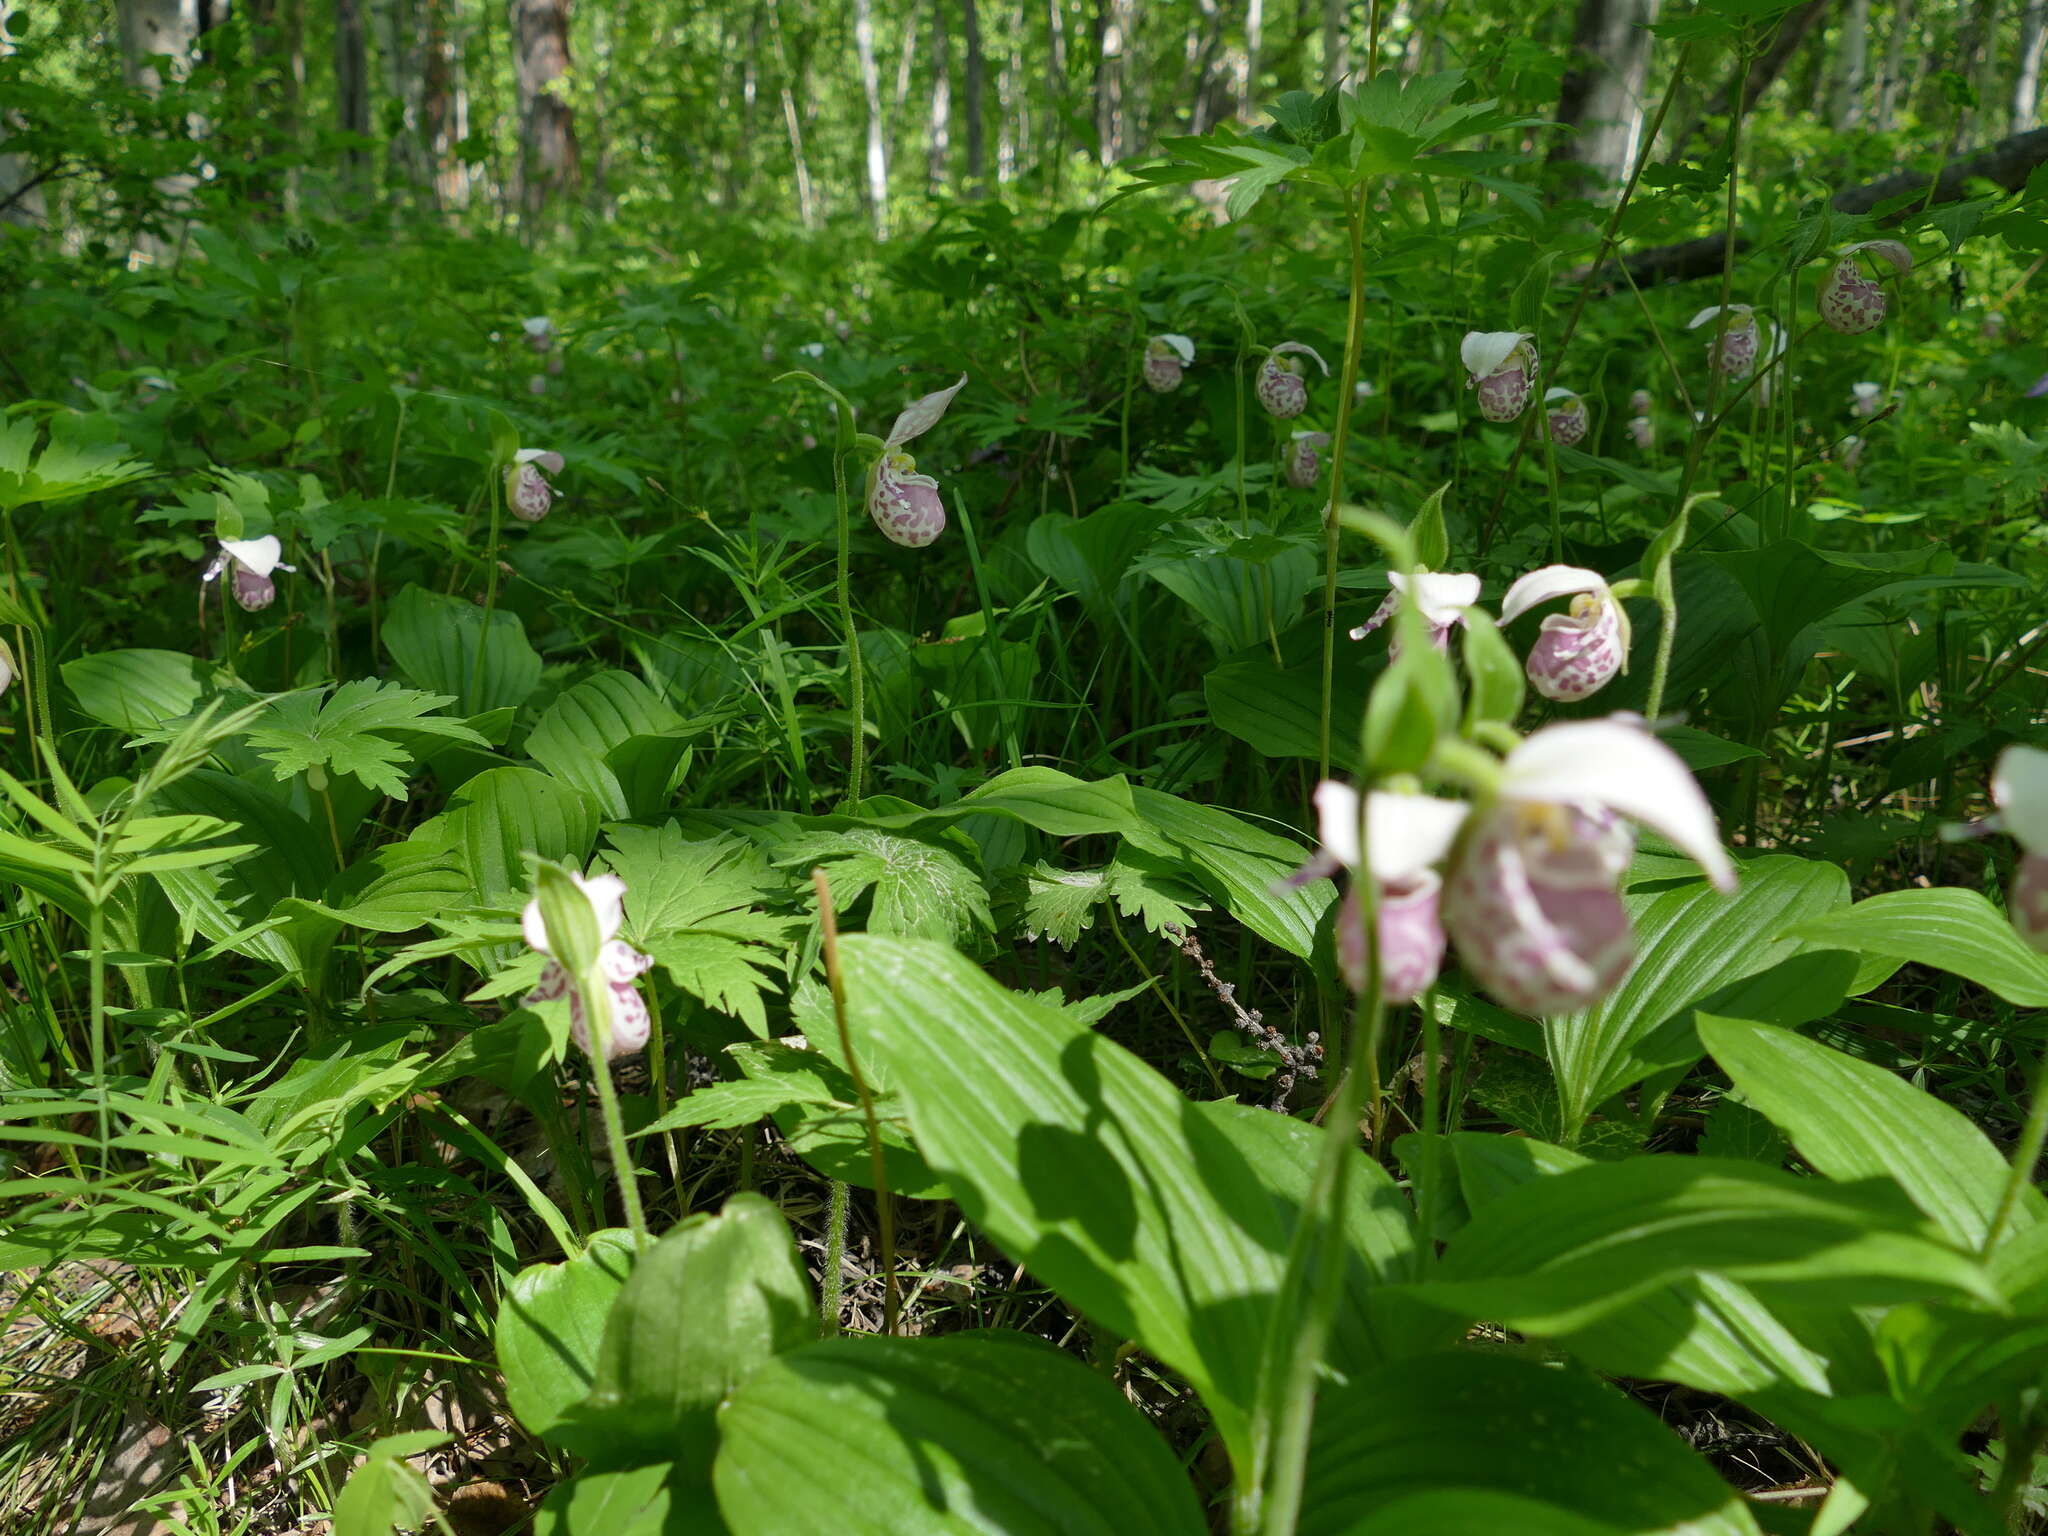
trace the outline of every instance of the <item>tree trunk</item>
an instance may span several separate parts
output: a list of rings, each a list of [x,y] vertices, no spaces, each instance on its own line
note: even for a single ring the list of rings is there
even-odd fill
[[[884,149],[886,159],[893,168],[897,163],[897,143],[908,103],[913,78],[918,27],[917,13],[913,10],[904,15],[894,84],[888,116]]]
[[[117,0],[116,8],[124,78],[129,85],[155,97],[165,82],[156,60],[159,55],[170,59],[174,77],[183,76],[199,32],[198,0]]]
[[[801,223],[806,230],[816,227],[818,213],[815,191],[806,156],[797,91],[804,83],[809,53],[807,46],[799,50],[793,62],[782,24],[780,0],[769,0],[768,19],[783,79],[780,96],[786,130],[790,145]]]
[[[1652,35],[1647,28],[1656,20],[1657,0],[1580,0],[1572,46],[1572,64],[1561,84],[1557,118],[1577,133],[1553,150],[1553,160],[1577,162],[1608,187],[1618,187],[1630,172],[1641,131]]]
[[[1832,126],[1839,131],[1848,131],[1859,123],[1863,115],[1863,96],[1867,82],[1870,0],[1849,0],[1838,46],[1835,80],[1830,115]]]
[[[874,27],[871,0],[854,0],[854,35],[857,59],[866,106],[865,161],[867,196],[873,230],[878,241],[887,239],[888,164],[884,140],[883,107],[874,42]]]
[[[1025,102],[1019,90],[1018,49],[1013,46],[1003,49],[1001,66],[997,77],[998,129],[996,164],[996,178],[999,185],[1013,180],[1029,133],[1029,120]]]
[[[1348,0],[1323,0],[1322,15],[1322,52],[1325,88],[1335,84],[1348,70]]]
[[[47,170],[36,166],[26,156],[9,151],[5,146],[9,130],[18,126],[18,120],[7,114],[0,114],[0,222],[39,228],[47,221],[47,206],[39,179]],[[0,0],[0,58],[8,57],[15,47],[7,22],[13,7],[5,0]]]
[[[397,123],[386,144],[386,159],[395,192],[401,185],[421,200],[426,194],[425,154],[420,139],[422,71],[426,59],[425,50],[414,45],[418,20],[403,0],[372,0],[371,22],[384,75],[385,98],[398,106]]]
[[[466,131],[463,119],[465,114],[448,14],[451,0],[423,0],[421,12],[420,138],[429,169],[433,201],[437,208],[459,207],[467,201],[467,169],[455,151]]]
[[[1133,0],[1096,0],[1097,65],[1095,84],[1098,157],[1103,166],[1113,165],[1128,152],[1129,98],[1130,79],[1129,56],[1134,43],[1132,35]]]
[[[2021,18],[2014,83],[2010,100],[2010,131],[2017,134],[2036,125],[2044,40],[2048,40],[2048,0],[2029,0]]]
[[[947,185],[950,159],[951,95],[951,55],[946,23],[946,7],[950,0],[933,0],[933,28],[931,38],[931,93],[927,129],[927,166],[928,188],[936,192]]]
[[[1264,38],[1264,0],[1246,0],[1246,38],[1243,75],[1239,92],[1238,110],[1241,117],[1248,120],[1255,115]]]
[[[336,125],[344,133],[366,142],[370,132],[368,81],[368,56],[361,0],[333,0]],[[343,190],[350,199],[358,202],[367,194],[369,158],[366,143],[354,141],[343,150]]]
[[[963,106],[966,130],[966,175],[970,183],[979,183],[984,175],[984,105],[985,65],[978,13],[977,0],[961,0],[963,28],[964,66],[963,82],[964,92]]]
[[[1905,48],[1915,24],[1915,0],[1896,0],[1886,42],[1885,55],[1873,113],[1873,128],[1879,132],[1890,132],[1895,128],[1897,103],[1901,98],[1901,87],[1905,72]]]
[[[561,204],[577,187],[579,159],[572,107],[550,88],[570,69],[568,30],[570,0],[511,0],[516,86],[521,129],[520,201],[528,225],[537,225],[546,213],[560,216]]]

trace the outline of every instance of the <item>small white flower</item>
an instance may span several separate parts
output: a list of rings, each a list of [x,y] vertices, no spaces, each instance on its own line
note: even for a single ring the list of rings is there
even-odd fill
[[[1392,591],[1368,621],[1349,632],[1352,639],[1360,639],[1388,622],[1404,599],[1413,600],[1430,627],[1432,642],[1441,650],[1447,650],[1450,630],[1464,619],[1464,610],[1478,603],[1482,580],[1476,574],[1421,572],[1412,577],[1399,571],[1388,571]]]

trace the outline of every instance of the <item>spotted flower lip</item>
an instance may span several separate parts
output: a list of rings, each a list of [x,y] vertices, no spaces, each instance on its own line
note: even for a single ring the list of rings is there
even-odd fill
[[[564,455],[552,450],[523,448],[516,451],[505,475],[505,491],[507,503],[514,516],[525,522],[539,522],[549,511],[557,493],[545,475],[561,473],[565,466]]]
[[[1713,305],[1702,309],[1688,323],[1688,329],[1695,329],[1717,320],[1725,313],[1732,317],[1709,343],[1709,360],[1720,373],[1733,378],[1745,378],[1754,366],[1761,337],[1753,307],[1746,304],[1733,304],[1726,306]]]
[[[1299,366],[1290,359],[1297,354],[1313,358],[1326,378],[1330,371],[1328,365],[1313,348],[1303,343],[1288,341],[1271,348],[1258,370],[1254,391],[1263,408],[1277,419],[1286,420],[1299,416],[1307,408],[1308,388]]]
[[[1374,791],[1364,800],[1369,846],[1365,855],[1379,888],[1374,924],[1380,968],[1379,991],[1385,1003],[1410,1002],[1436,980],[1448,944],[1439,913],[1443,883],[1435,868],[1449,853],[1469,810],[1466,805],[1425,795]],[[1354,787],[1327,779],[1315,791],[1321,848],[1294,878],[1293,885],[1358,867],[1360,797]],[[1370,966],[1360,884],[1351,882],[1336,916],[1335,955],[1340,973],[1354,992],[1365,990]]]
[[[1574,599],[1568,612],[1545,616],[1524,668],[1532,685],[1546,698],[1570,703],[1587,697],[1609,683],[1626,665],[1630,636],[1626,614],[1603,575],[1585,568],[1551,565],[1526,574],[1510,587],[1503,600],[1502,622],[1509,622],[1545,602],[1568,595]]]
[[[1468,573],[1419,572],[1414,575],[1390,570],[1388,575],[1392,591],[1368,621],[1348,632],[1353,640],[1361,639],[1387,622],[1405,598],[1413,600],[1432,630],[1432,638],[1440,648],[1447,645],[1449,630],[1464,619],[1464,610],[1477,604],[1482,591],[1481,577]]]
[[[1475,389],[1481,416],[1490,421],[1503,424],[1519,417],[1529,400],[1537,370],[1537,356],[1531,332],[1469,332],[1461,343],[1460,356],[1468,374],[1468,386]]]
[[[867,499],[869,514],[883,535],[903,547],[922,548],[936,540],[947,524],[937,479],[917,472],[915,460],[901,445],[927,431],[940,420],[969,377],[964,372],[954,384],[914,401],[897,416],[871,474]]]
[[[1589,428],[1589,416],[1584,400],[1576,391],[1560,386],[1554,386],[1546,390],[1543,398],[1548,426],[1553,440],[1564,446],[1574,446],[1583,441]]]
[[[600,942],[596,959],[605,997],[607,1060],[615,1060],[643,1049],[650,1038],[651,1021],[647,1006],[634,983],[652,964],[652,959],[616,937],[623,920],[623,900],[627,887],[622,878],[609,874],[588,878],[571,871],[569,876],[589,906]],[[522,935],[531,949],[549,958],[538,982],[523,1000],[527,1003],[569,999],[572,1038],[587,1053],[594,1053],[585,999],[576,979],[552,952],[539,897],[528,901],[521,915]]]
[[[1185,368],[1193,363],[1195,346],[1187,336],[1176,333],[1165,333],[1151,338],[1146,347],[1141,366],[1142,375],[1148,387],[1156,393],[1166,393],[1178,388]]]

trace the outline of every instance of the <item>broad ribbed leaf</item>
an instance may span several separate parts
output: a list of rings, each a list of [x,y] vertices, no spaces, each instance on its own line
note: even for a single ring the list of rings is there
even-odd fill
[[[1703,1272],[1759,1287],[1764,1296],[1834,1306],[1976,1296],[1997,1303],[1997,1291],[1976,1262],[1946,1245],[1889,1179],[1841,1185],[1800,1178],[1751,1163],[1671,1156],[1643,1156],[1619,1163],[1598,1163],[1534,1181],[1480,1208],[1449,1243],[1438,1278],[1416,1292],[1427,1303],[1532,1333],[1567,1335],[1664,1286]]]
[[[609,817],[623,819],[651,815],[667,803],[670,778],[685,749],[681,718],[648,685],[628,673],[614,670],[600,673],[568,689],[547,709],[526,740],[527,754],[557,778],[586,793]]]
[[[1597,1105],[1659,1069],[1683,1068],[1703,1055],[1692,1022],[1694,1007],[1713,1004],[1772,1019],[1795,1024],[1826,1014],[1841,1002],[1855,967],[1846,956],[1805,955],[1822,945],[1782,936],[1804,917],[1846,904],[1848,879],[1837,866],[1788,856],[1768,856],[1741,866],[1739,891],[1726,898],[1702,881],[1625,897],[1635,926],[1638,959],[1617,991],[1589,1010],[1544,1021],[1544,1031],[1568,1131],[1574,1134]]]
[[[2009,1002],[2026,1007],[2048,1006],[2048,960],[2026,947],[1987,898],[1976,892],[1957,887],[1901,890],[1871,897],[1841,912],[1799,924],[1789,935],[1811,944],[1849,949],[1895,961],[1917,963],[1949,972],[1979,984]]]
[[[516,615],[500,609],[491,613],[487,633],[483,608],[472,602],[408,585],[392,601],[380,631],[386,648],[410,678],[425,688],[458,699],[459,713],[468,716],[522,703],[539,683],[541,663]]]
[[[720,1415],[722,1442],[713,1473],[720,1509],[734,1536],[780,1536],[828,1529],[839,1536],[1199,1536],[1207,1529],[1187,1477],[1163,1440],[1108,1380],[1032,1337],[959,1333],[938,1339],[845,1338],[816,1344],[766,1363],[738,1392]]]
[[[188,654],[160,650],[130,649],[86,654],[62,665],[60,670],[80,709],[93,720],[124,730],[143,731],[192,712],[204,691],[198,675],[199,664]]]
[[[1261,1113],[1195,1106],[1150,1066],[1055,1007],[1008,992],[955,952],[936,945],[865,936],[845,940],[846,987],[855,1051],[878,1064],[902,1096],[918,1146],[970,1217],[1016,1259],[1116,1336],[1134,1339],[1196,1384],[1234,1453],[1245,1451],[1246,1415],[1254,1396],[1269,1309],[1278,1291],[1299,1188],[1268,1166],[1290,1155],[1279,1135],[1219,1124],[1218,1115]],[[1350,1226],[1358,1291],[1405,1262],[1406,1246],[1390,1236],[1388,1176],[1361,1157],[1355,1166]],[[1348,1373],[1369,1359],[1362,1317],[1348,1323],[1333,1352],[1334,1368]],[[1314,1138],[1303,1136],[1296,1151],[1303,1185]]]
[[[1480,1533],[1510,1533],[1514,1536],[1627,1536],[1628,1527],[1592,1520],[1561,1507],[1512,1494],[1466,1488],[1406,1495],[1380,1508],[1344,1532],[1342,1536],[1476,1536]]]
[[[1571,1536],[1610,1530],[1641,1536],[1754,1536],[1758,1529],[1739,1496],[1651,1413],[1596,1380],[1503,1355],[1459,1352],[1434,1355],[1390,1366],[1325,1397],[1318,1407],[1299,1530],[1303,1536],[1413,1536],[1419,1531],[1495,1536]],[[1389,1525],[1392,1501],[1462,1492],[1531,1501],[1544,1511],[1530,1525],[1513,1518],[1448,1524],[1441,1504],[1433,1524]]]
[[[1170,845],[1170,854],[1191,867],[1204,886],[1241,924],[1300,958],[1312,955],[1317,927],[1336,895],[1333,883],[1322,879],[1298,888],[1284,888],[1284,882],[1310,855],[1302,845],[1262,829],[1223,810],[1199,805],[1140,786],[1131,791],[1136,812]]]
[[[616,1229],[594,1233],[585,1252],[563,1262],[532,1264],[515,1275],[500,1307],[495,1330],[496,1350],[510,1408],[528,1432],[545,1437],[561,1427],[570,1409],[587,1395],[594,1379],[600,1345],[609,1313],[632,1268],[632,1235]]]
[[[1216,727],[1250,746],[1262,758],[1320,759],[1321,668],[1319,658],[1282,670],[1263,651],[1223,663],[1204,674],[1203,697]],[[1337,671],[1333,692],[1332,769],[1354,775],[1358,760],[1358,734],[1355,725],[1365,710],[1367,676],[1353,659]]]
[[[480,903],[502,907],[522,904],[528,881],[524,853],[581,865],[596,838],[599,820],[598,808],[578,790],[541,772],[521,767],[503,767],[475,775],[454,792],[448,810],[416,831],[412,840],[423,846],[449,848],[469,875]]]
[[[1888,1071],[1783,1029],[1750,1021],[1702,1015],[1698,1025],[1703,1043],[1752,1105],[1783,1129],[1805,1161],[1830,1179],[1845,1181],[1887,1176],[1895,1180],[1957,1246],[1970,1249],[1981,1246],[2009,1176],[2007,1161],[1968,1117]],[[2030,1226],[2048,1214],[2048,1202],[2031,1189],[2014,1213],[2011,1231]]]

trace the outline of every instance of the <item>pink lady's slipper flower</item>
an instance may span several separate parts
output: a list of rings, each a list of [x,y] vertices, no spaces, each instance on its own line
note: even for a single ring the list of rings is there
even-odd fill
[[[551,320],[545,316],[526,318],[521,322],[526,344],[534,353],[545,353],[552,347],[555,335]]]
[[[1654,403],[1651,393],[1646,389],[1639,389],[1632,392],[1630,399],[1630,410],[1633,415],[1647,415],[1652,411]]]
[[[2001,311],[1992,311],[1986,314],[1978,329],[1981,339],[1992,342],[2001,341],[2007,320]]]
[[[1142,374],[1148,387],[1158,393],[1170,392],[1180,386],[1185,368],[1195,360],[1193,342],[1184,335],[1168,333],[1153,337],[1148,343],[1142,363]]]
[[[1760,342],[1759,327],[1752,307],[1743,303],[1726,306],[1725,313],[1730,317],[1708,346],[1709,365],[1731,381],[1747,378],[1755,364]],[[1719,320],[1724,311],[1722,306],[1710,306],[1698,312],[1688,324],[1688,329],[1696,329],[1705,324]]]
[[[1563,387],[1552,387],[1545,392],[1544,401],[1549,432],[1554,442],[1567,447],[1577,446],[1586,437],[1589,426],[1589,416],[1583,399],[1575,392]]]
[[[1859,381],[1852,384],[1852,401],[1849,409],[1852,416],[1866,418],[1876,414],[1884,407],[1884,390],[1882,385],[1875,381]]]
[[[1461,344],[1461,360],[1468,374],[1468,385],[1476,390],[1480,413],[1488,421],[1503,423],[1518,419],[1530,397],[1538,367],[1533,334],[1518,332],[1473,332],[1466,333]]]
[[[1482,579],[1475,574],[1419,572],[1412,577],[1402,571],[1388,571],[1392,591],[1366,623],[1348,632],[1355,641],[1386,624],[1403,601],[1415,601],[1430,627],[1430,638],[1438,650],[1448,652],[1451,629],[1464,620],[1464,610],[1478,603]],[[1396,645],[1390,641],[1389,658],[1398,654]]]
[[[1546,616],[1524,666],[1528,679],[1540,694],[1553,701],[1574,702],[1588,697],[1610,682],[1625,664],[1631,635],[1625,611],[1602,576],[1588,569],[1551,564],[1517,579],[1504,596],[1501,617],[1505,624],[1546,601],[1572,595],[1569,611]]]
[[[2015,744],[2002,751],[1995,765],[1990,790],[2004,828],[2021,845],[2022,855],[2008,894],[2008,917],[2019,936],[2035,950],[2048,952],[2048,751]]]
[[[1289,485],[1297,489],[1311,489],[1317,482],[1320,471],[1320,451],[1330,444],[1331,438],[1328,433],[1317,431],[1295,431],[1285,451],[1284,472]]]
[[[556,494],[545,474],[561,474],[566,462],[560,453],[548,450],[520,449],[505,474],[505,494],[507,503],[514,516],[525,522],[536,523],[547,516]]]
[[[236,601],[245,611],[256,612],[269,607],[275,599],[277,589],[271,575],[275,570],[295,571],[295,567],[281,561],[282,545],[275,535],[267,535],[253,540],[220,539],[218,551],[201,576],[203,582],[211,582],[225,571],[230,574],[230,589]]]
[[[1411,1001],[1436,980],[1447,943],[1438,908],[1443,882],[1434,868],[1448,853],[1469,809],[1463,804],[1417,794],[1374,793],[1367,796],[1367,858],[1378,889],[1376,916],[1381,996],[1389,1005]],[[1360,868],[1358,793],[1353,787],[1326,779],[1315,790],[1321,848],[1292,884]],[[1336,953],[1340,973],[1355,993],[1366,986],[1366,938],[1356,881],[1348,889],[1336,918]]]
[[[1655,431],[1652,419],[1647,415],[1636,415],[1627,424],[1627,430],[1632,441],[1639,450],[1650,451],[1655,445]]]
[[[1830,328],[1841,334],[1861,334],[1873,330],[1885,319],[1889,297],[1883,287],[1860,270],[1854,256],[1863,252],[1890,265],[1898,275],[1912,271],[1913,255],[1902,242],[1885,239],[1862,242],[1849,246],[1822,284],[1816,301],[1820,317]]]
[[[1843,439],[1840,448],[1840,461],[1844,468],[1852,471],[1856,469],[1865,450],[1865,440],[1859,436],[1851,434]]]
[[[1718,839],[1712,809],[1682,761],[1643,728],[1618,719],[1561,723],[1535,732],[1510,752],[1503,765],[1497,801],[1470,830],[1443,889],[1443,920],[1465,966],[1494,998],[1532,1016],[1567,1013],[1593,1004],[1619,984],[1633,961],[1633,939],[1619,887],[1634,849],[1629,819],[1657,830],[1699,864],[1719,889],[1732,890],[1736,875]]]
[[[1255,385],[1255,392],[1261,404],[1273,417],[1284,420],[1299,416],[1307,408],[1308,388],[1301,365],[1294,360],[1294,355],[1304,355],[1315,360],[1326,378],[1329,374],[1329,366],[1311,346],[1288,340],[1271,349],[1260,368]]]
[[[921,548],[931,544],[945,528],[947,519],[936,479],[916,472],[915,459],[900,446],[928,430],[942,418],[954,397],[968,380],[964,372],[952,387],[923,396],[901,411],[884,443],[884,450],[871,473],[866,505],[872,518],[885,537],[904,547]]]
[[[624,880],[609,874],[588,879],[572,873],[571,878],[590,906],[601,944],[598,963],[607,988],[607,1060],[615,1060],[642,1050],[650,1037],[650,1015],[634,982],[653,962],[616,937],[623,920]],[[570,1005],[572,1038],[587,1054],[594,1052],[584,1000],[571,973],[552,954],[538,897],[528,902],[522,912],[522,930],[527,945],[549,959],[535,988],[522,1000],[526,1003],[557,1000],[566,994]]]

